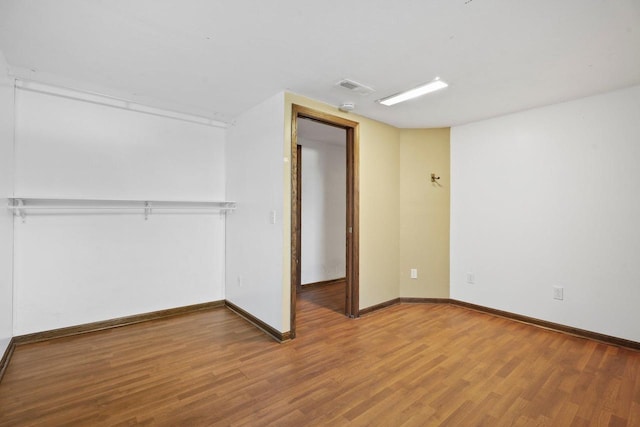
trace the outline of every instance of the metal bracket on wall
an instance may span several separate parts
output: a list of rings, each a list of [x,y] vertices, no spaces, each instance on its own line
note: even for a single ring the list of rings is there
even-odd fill
[[[151,205],[149,201],[145,202],[144,215],[144,219],[147,220],[148,220],[149,215],[151,215],[152,211]]]
[[[9,199],[9,209],[13,210],[15,216],[19,216],[22,220],[23,224],[26,220],[26,212],[24,204],[24,201],[21,199]]]

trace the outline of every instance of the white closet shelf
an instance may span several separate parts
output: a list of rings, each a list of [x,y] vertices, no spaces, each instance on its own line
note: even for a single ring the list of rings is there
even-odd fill
[[[12,210],[15,215],[25,219],[28,211],[39,211],[42,215],[49,211],[90,211],[103,210],[116,211],[120,210],[125,211],[137,210],[142,211],[146,220],[153,210],[166,210],[187,212],[192,211],[207,211],[223,213],[231,212],[236,209],[236,202],[230,201],[181,201],[173,200],[169,201],[155,200],[122,200],[88,199],[44,198],[13,197],[8,199],[8,209]]]

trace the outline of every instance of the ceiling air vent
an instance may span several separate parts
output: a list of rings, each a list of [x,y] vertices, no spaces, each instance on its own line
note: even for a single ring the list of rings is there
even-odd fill
[[[374,92],[372,88],[354,81],[349,79],[344,79],[336,83],[336,85],[343,88],[348,90],[353,93],[356,93],[360,95],[368,95]]]

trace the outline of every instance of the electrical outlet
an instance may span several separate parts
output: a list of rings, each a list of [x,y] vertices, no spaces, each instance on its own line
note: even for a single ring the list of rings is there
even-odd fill
[[[563,287],[555,286],[553,288],[553,298],[557,300],[563,300]]]
[[[475,282],[475,276],[473,272],[467,272],[466,275],[466,282],[469,284],[474,284]]]
[[[243,287],[243,280],[242,276],[237,276],[237,286],[239,287]]]
[[[417,269],[413,268],[410,271],[410,278],[413,279],[417,279],[418,277],[418,273]]]

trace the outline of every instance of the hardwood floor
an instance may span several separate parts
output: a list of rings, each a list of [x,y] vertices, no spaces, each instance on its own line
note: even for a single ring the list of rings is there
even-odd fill
[[[117,425],[269,425],[492,426],[640,426],[640,352],[577,338],[450,305],[422,304],[400,304],[352,321],[341,315],[345,289],[340,284],[305,292],[299,296],[298,339],[280,345],[230,311],[222,308],[41,343],[18,346],[0,387],[0,426]]]

